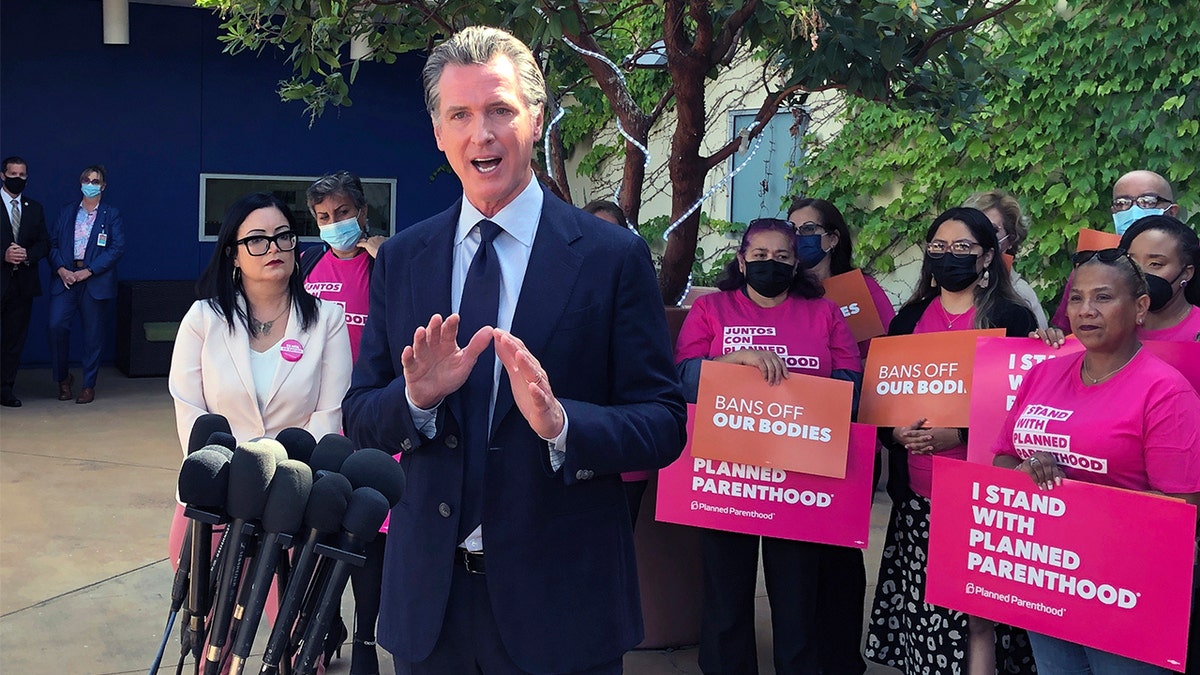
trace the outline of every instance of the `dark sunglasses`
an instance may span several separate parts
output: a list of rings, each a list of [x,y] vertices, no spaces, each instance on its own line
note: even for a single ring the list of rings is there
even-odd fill
[[[1112,263],[1122,257],[1128,258],[1128,251],[1122,248],[1109,248],[1098,250],[1087,250],[1077,251],[1072,258],[1073,264],[1077,267],[1095,258],[1104,263]]]
[[[778,227],[793,231],[797,230],[795,226],[791,221],[777,218],[759,218],[749,221],[747,229],[754,229],[770,227]]]

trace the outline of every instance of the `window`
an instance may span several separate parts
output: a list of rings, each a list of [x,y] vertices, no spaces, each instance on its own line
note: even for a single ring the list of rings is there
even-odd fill
[[[801,141],[809,117],[802,113],[798,119],[791,108],[781,108],[767,124],[757,151],[745,168],[731,179],[729,191],[729,221],[745,223],[757,218],[785,217],[784,196],[789,193],[788,174],[791,167],[799,162],[801,150]],[[753,122],[757,110],[730,112],[730,140]],[[727,170],[732,171],[745,160],[747,149],[731,157]],[[793,135],[792,126],[797,126]],[[754,140],[749,147],[754,148]]]
[[[307,206],[305,194],[307,189],[319,176],[278,176],[201,173],[200,178],[200,198],[199,235],[200,241],[216,241],[226,210],[240,197],[255,192],[272,192],[289,206],[296,221],[302,241],[314,242],[319,240],[318,227]],[[389,236],[395,232],[396,179],[361,177],[369,209],[368,218],[370,233]]]

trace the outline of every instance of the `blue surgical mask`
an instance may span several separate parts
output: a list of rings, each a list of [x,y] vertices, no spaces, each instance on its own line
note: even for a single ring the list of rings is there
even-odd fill
[[[812,235],[799,235],[797,242],[797,254],[800,264],[803,269],[811,269],[821,262],[827,254],[826,250],[822,248],[822,235],[816,234]]]
[[[1140,219],[1147,216],[1164,214],[1166,209],[1161,209],[1157,208],[1147,209],[1141,207],[1136,204],[1132,204],[1129,209],[1111,214],[1115,225],[1115,230],[1118,235],[1124,235],[1125,231],[1135,222]]]
[[[88,198],[94,198],[100,195],[102,190],[101,186],[88,183],[81,185],[81,191],[84,196]]]
[[[362,229],[356,216],[327,225],[319,225],[320,238],[334,250],[343,251],[351,251],[362,237]]]

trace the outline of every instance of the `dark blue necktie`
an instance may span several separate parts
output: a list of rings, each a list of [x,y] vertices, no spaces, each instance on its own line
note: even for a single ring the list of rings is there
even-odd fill
[[[459,542],[463,540],[480,524],[484,468],[490,433],[488,426],[494,377],[495,351],[490,343],[479,357],[467,380],[460,389],[464,418],[461,422],[464,450],[464,478],[462,511],[459,524]],[[501,280],[500,265],[493,242],[502,230],[497,224],[486,219],[479,222],[481,242],[468,270],[460,302],[459,344],[465,346],[476,332],[484,326],[496,326],[497,322]]]

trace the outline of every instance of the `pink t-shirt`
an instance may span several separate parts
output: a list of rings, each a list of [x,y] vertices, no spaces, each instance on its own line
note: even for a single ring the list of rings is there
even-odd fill
[[[370,266],[371,256],[365,252],[348,259],[340,259],[331,252],[326,252],[312,269],[305,281],[305,289],[312,295],[328,302],[332,302],[344,308],[353,360],[357,360],[359,347],[369,308]]]
[[[882,288],[872,277],[864,275],[864,279],[885,332],[896,314],[890,298]],[[870,340],[858,342],[860,357],[866,359]]]
[[[1085,386],[1080,373],[1085,351],[1045,361],[1031,369],[1023,379],[1014,404],[993,447],[993,452],[1025,459],[1037,451],[1051,451],[1067,478],[1140,491],[1155,490],[1167,493],[1190,493],[1200,491],[1200,395],[1178,371],[1143,348],[1113,378],[1092,386]]]
[[[1138,337],[1142,340],[1151,340],[1181,342],[1195,342],[1200,341],[1200,307],[1192,306],[1189,312],[1181,322],[1172,327],[1154,330],[1139,328]]]
[[[838,305],[824,298],[808,299],[792,296],[776,307],[764,308],[755,303],[740,290],[707,294],[696,299],[681,328],[676,346],[676,362],[691,358],[712,358],[747,348],[775,351],[793,373],[826,377],[834,370],[863,371],[858,349]]]
[[[974,323],[975,307],[960,315],[949,314],[944,308],[939,297],[934,298],[915,325],[913,334],[917,334],[976,329]],[[910,488],[917,494],[928,498],[932,491],[932,478],[933,458],[932,454],[917,454],[908,452],[909,482]],[[967,444],[960,444],[938,453],[942,456],[965,460],[967,455]]]

